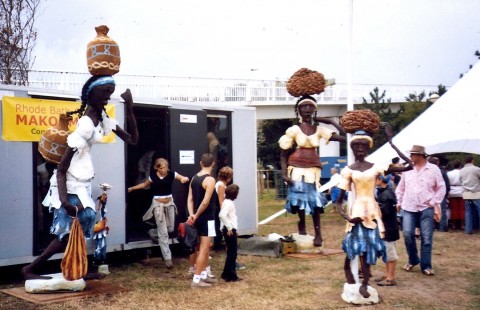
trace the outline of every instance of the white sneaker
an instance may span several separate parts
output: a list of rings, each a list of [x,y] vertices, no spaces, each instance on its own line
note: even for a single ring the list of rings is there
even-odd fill
[[[215,276],[212,272],[210,268],[208,268],[206,269],[207,273],[207,278],[215,278]]]

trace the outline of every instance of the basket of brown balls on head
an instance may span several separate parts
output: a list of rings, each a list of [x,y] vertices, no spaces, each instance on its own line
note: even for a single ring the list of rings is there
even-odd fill
[[[379,131],[380,123],[380,117],[374,112],[370,110],[357,110],[353,111],[348,111],[342,116],[340,120],[340,124],[344,129],[347,133],[354,134],[358,134],[359,131],[361,131],[365,134],[372,136]]]
[[[320,94],[324,91],[326,86],[334,85],[335,80],[327,80],[322,73],[312,70],[305,68],[301,68],[294,73],[288,80],[286,85],[287,91],[291,96],[295,97],[299,97],[296,103],[295,108],[295,112],[298,118],[298,108],[299,104],[307,101],[313,103],[316,107],[317,101],[312,95]]]
[[[325,80],[324,75],[316,71],[310,70],[306,68],[301,68],[293,74],[287,82],[286,87],[289,94],[295,97],[310,96],[315,94],[319,94],[323,92],[326,86],[327,81]]]

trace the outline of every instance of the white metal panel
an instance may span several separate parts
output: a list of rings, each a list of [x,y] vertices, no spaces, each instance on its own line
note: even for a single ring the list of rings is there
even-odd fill
[[[256,172],[257,157],[256,146],[257,137],[256,134],[256,115],[254,109],[237,109],[232,114],[232,139],[233,143],[232,147],[234,175],[234,181],[240,188],[239,196],[235,202],[238,217],[239,229],[239,234],[250,234],[257,233],[258,229],[258,208]]]

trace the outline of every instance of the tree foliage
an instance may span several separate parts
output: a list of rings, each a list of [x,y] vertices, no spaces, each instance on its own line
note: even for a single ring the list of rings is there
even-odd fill
[[[293,121],[288,119],[281,119],[277,120],[267,120],[259,121],[259,126],[257,142],[257,157],[265,167],[266,164],[275,166],[278,170],[280,167],[280,148],[278,142],[281,136],[285,133],[286,129],[293,125]]]
[[[0,82],[6,84],[12,84],[25,85],[28,81],[28,71],[33,64],[32,51],[35,45],[37,36],[37,32],[34,26],[40,0],[0,0]]]
[[[378,114],[382,122],[386,122],[390,124],[395,134],[400,132],[402,130],[433,104],[427,99],[434,93],[442,96],[447,90],[444,85],[440,84],[436,92],[430,92],[428,98],[424,90],[420,94],[414,93],[408,94],[405,98],[405,102],[401,103],[396,111],[392,111],[391,100],[390,98],[386,99],[386,91],[380,92],[377,86],[372,92],[369,93],[370,98],[367,102],[367,99],[363,98],[363,102],[359,109],[369,109]],[[374,141],[374,146],[372,152],[388,141],[382,131],[381,131],[373,137]]]
[[[357,109],[368,109],[378,114],[382,122],[386,122],[392,125],[394,132],[397,132],[395,126],[394,128],[395,121],[401,111],[392,111],[391,104],[391,98],[386,99],[386,91],[380,92],[379,88],[375,87],[372,92],[369,92],[370,98],[367,102],[367,99],[363,98],[363,103]],[[372,150],[372,152],[388,141],[381,131],[373,137],[374,143],[374,147]]]

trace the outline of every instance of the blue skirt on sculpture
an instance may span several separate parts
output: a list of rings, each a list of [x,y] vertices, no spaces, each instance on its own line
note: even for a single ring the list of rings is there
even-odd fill
[[[378,228],[372,229],[366,228],[361,224],[357,224],[353,226],[351,231],[347,233],[342,243],[342,248],[349,259],[353,259],[356,255],[362,256],[366,256],[366,262],[371,265],[375,265],[378,257],[382,257],[383,261],[386,262],[386,249],[384,241],[381,239]]]
[[[66,209],[62,206],[58,209],[54,209],[53,223],[50,230],[51,234],[55,234],[60,241],[66,235],[70,233],[71,227],[74,218],[67,214]],[[85,238],[88,239],[92,238],[93,228],[95,221],[96,211],[91,208],[87,207],[80,211],[77,216],[83,232]],[[77,195],[73,194],[68,194],[68,199],[71,204],[77,205],[80,201]]]
[[[285,208],[289,213],[295,214],[297,212],[292,207],[296,206],[300,210],[305,210],[305,214],[314,214],[314,208],[321,208],[321,212],[327,203],[326,198],[322,194],[318,192],[315,183],[307,183],[303,181],[294,181],[293,184],[288,187],[288,195],[286,203]]]

